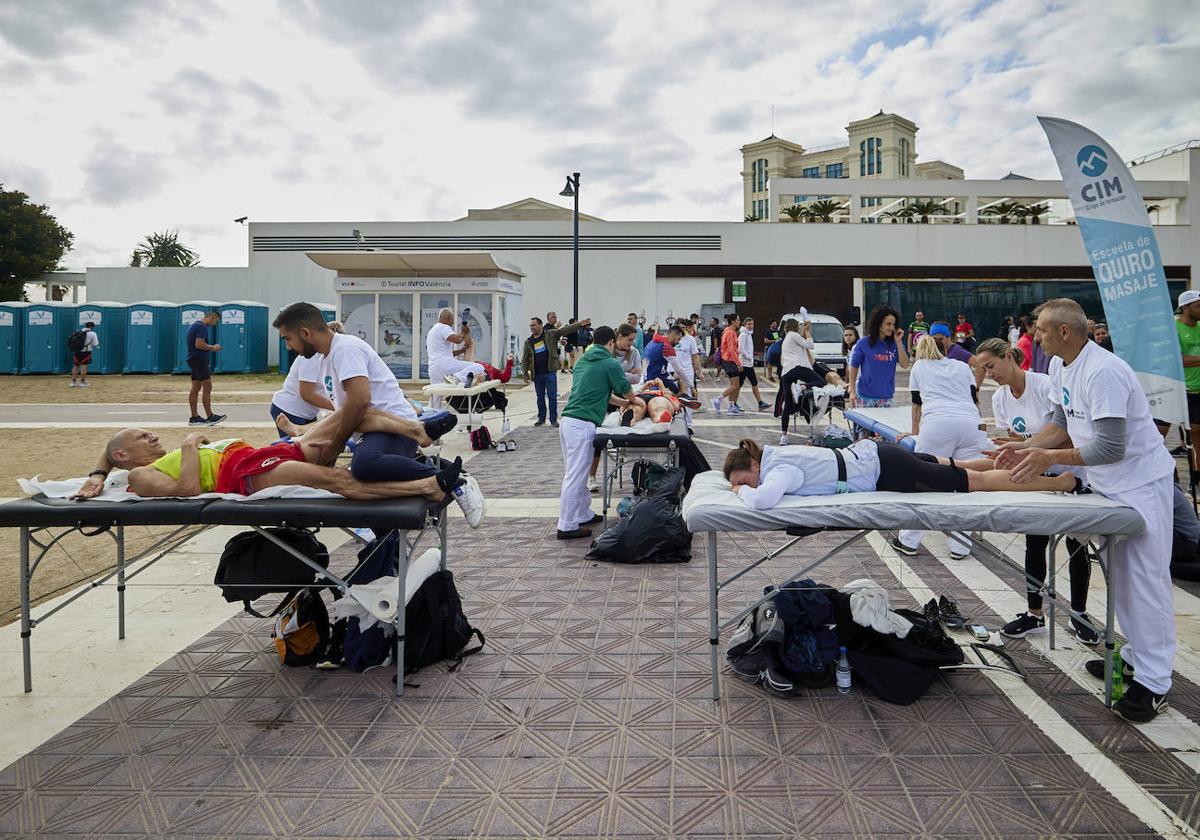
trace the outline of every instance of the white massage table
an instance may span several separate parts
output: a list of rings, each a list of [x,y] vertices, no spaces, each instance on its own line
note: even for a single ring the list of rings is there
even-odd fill
[[[895,442],[903,434],[911,434],[911,405],[879,408],[855,408],[844,411],[846,419],[857,429],[862,431],[856,437],[863,437],[867,433],[876,434],[885,440]],[[898,442],[910,451],[915,450],[916,441],[914,437],[907,437]]]
[[[429,396],[436,396],[444,398],[453,397],[466,397],[468,407],[466,428],[459,430],[469,433],[472,429],[473,416],[478,411],[482,422],[482,410],[477,408],[480,402],[481,395],[500,386],[499,380],[485,380],[469,387],[444,383],[433,383],[423,386],[422,391]]]
[[[669,468],[678,465],[678,450],[683,441],[689,441],[690,437],[684,418],[678,415],[673,417],[668,427],[666,423],[650,424],[648,428],[661,428],[661,431],[645,433],[636,428],[600,426],[597,430],[593,446],[601,450],[602,466],[602,513],[605,518],[613,496],[612,487],[613,482],[621,479],[625,464],[634,457],[640,458],[652,454],[663,455],[665,465]],[[638,424],[648,424],[648,420],[644,419]]]
[[[1115,608],[1112,576],[1109,572],[1117,539],[1140,534],[1145,524],[1137,511],[1098,495],[1064,495],[1042,492],[934,493],[859,493],[814,497],[785,496],[778,507],[763,511],[752,509],[734,493],[720,472],[710,471],[696,476],[682,506],[682,514],[691,533],[706,533],[709,589],[709,617],[713,700],[719,700],[718,661],[719,635],[772,596],[768,594],[724,623],[718,622],[718,592],[759,565],[781,554],[806,536],[825,530],[853,532],[847,540],[810,563],[778,587],[804,577],[812,570],[871,531],[910,528],[926,530],[1050,535],[1050,557],[1065,535],[1091,535],[1097,543],[1087,549],[1106,575],[1107,611],[1104,632],[1106,668],[1105,704],[1111,706]],[[785,531],[792,539],[724,580],[719,579],[717,532]],[[1054,644],[1055,605],[1060,596],[1055,587],[1055,563],[1050,562],[1045,584],[1033,581],[1047,596],[1049,641]],[[973,547],[1025,574],[1023,568],[981,539],[974,539]]]
[[[347,581],[297,552],[264,529],[269,527],[340,528],[361,543],[366,542],[350,529],[367,527],[382,535],[393,529],[400,532],[398,605],[406,603],[404,588],[409,561],[415,557],[418,543],[425,534],[437,533],[441,569],[445,569],[448,548],[445,504],[414,497],[375,501],[352,501],[341,497],[232,500],[213,496],[190,498],[163,498],[115,501],[104,499],[81,501],[39,495],[0,505],[0,528],[20,528],[20,617],[25,692],[32,691],[31,664],[31,635],[35,626],[90,591],[115,578],[118,609],[118,639],[125,638],[125,593],[127,582],[199,532],[215,525],[241,525],[257,531],[310,567],[325,581],[314,585],[330,586],[354,598]],[[54,544],[75,531],[89,537],[107,533],[115,543],[115,569],[89,582],[60,604],[34,619],[31,615],[30,582],[39,564]],[[135,557],[126,558],[124,528],[128,526],[178,526]],[[397,642],[396,696],[404,694],[405,609],[399,608],[392,621]],[[38,549],[31,560],[31,545]]]

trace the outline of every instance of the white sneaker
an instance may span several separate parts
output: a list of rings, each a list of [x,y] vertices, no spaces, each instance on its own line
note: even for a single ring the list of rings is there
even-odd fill
[[[590,478],[587,485],[589,493],[595,493],[599,492],[600,488],[598,481],[594,478]]]
[[[787,433],[781,435],[779,446],[787,446],[789,443],[789,439]]]
[[[77,387],[77,383],[74,381],[70,381],[68,387],[72,388]]]
[[[468,524],[472,528],[478,528],[485,516],[485,500],[477,481],[472,476],[463,475],[464,482],[453,491],[454,498],[462,510]]]
[[[710,402],[716,412],[720,414],[721,408],[721,398],[717,397],[710,400]]]
[[[78,387],[90,387],[90,383],[83,381],[84,382],[80,382]]]
[[[459,381],[455,376],[451,374],[447,374],[444,378],[444,383],[451,385],[460,385]]]

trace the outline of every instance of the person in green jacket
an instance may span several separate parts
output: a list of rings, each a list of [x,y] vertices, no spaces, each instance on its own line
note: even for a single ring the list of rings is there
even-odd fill
[[[530,334],[525,343],[522,356],[523,377],[527,383],[531,378],[535,386],[538,419],[534,425],[541,426],[546,423],[548,406],[550,425],[558,426],[557,373],[560,368],[560,348],[561,338],[574,333],[591,323],[590,318],[564,326],[545,328],[542,319],[535,316],[530,319]]]
[[[587,480],[593,456],[593,445],[597,427],[603,422],[609,403],[622,408],[635,404],[645,407],[645,403],[633,395],[631,386],[614,354],[615,334],[611,327],[601,326],[594,331],[593,341],[576,365],[569,399],[564,409],[560,429],[560,440],[564,463],[564,475],[560,492],[560,515],[557,526],[557,539],[567,540],[591,536],[591,528],[584,527],[601,521],[602,517],[592,512]]]

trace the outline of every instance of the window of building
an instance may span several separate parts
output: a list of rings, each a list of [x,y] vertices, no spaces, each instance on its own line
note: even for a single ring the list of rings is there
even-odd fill
[[[905,138],[899,139],[899,173],[901,177],[907,177],[909,173],[909,141]]]
[[[752,187],[753,191],[758,192],[766,191],[768,179],[768,161],[765,159],[758,159],[752,163]]]
[[[825,178],[841,178],[846,177],[844,171],[844,163],[827,164]]]
[[[820,178],[820,166],[813,166],[811,167],[807,167],[802,170],[802,178]]]
[[[860,144],[860,175],[869,175],[882,174],[882,139],[873,136]]]
[[[866,141],[860,142],[860,176],[866,176]]]

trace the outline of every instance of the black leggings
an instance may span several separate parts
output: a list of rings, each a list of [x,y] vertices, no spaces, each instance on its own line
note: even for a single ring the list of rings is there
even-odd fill
[[[960,467],[938,464],[936,456],[911,452],[899,444],[881,441],[877,443],[880,466],[880,474],[876,489],[880,491],[909,493],[922,492],[968,492],[968,480],[966,470]]]
[[[1077,612],[1084,612],[1086,608],[1091,569],[1091,564],[1084,545],[1067,536],[1066,543],[1069,554],[1070,591],[1071,609]],[[1050,538],[1045,535],[1026,535],[1025,570],[1027,574],[1044,583],[1047,571],[1047,552]],[[1028,607],[1032,610],[1040,610],[1043,603],[1043,596],[1026,580]]]
[[[798,409],[791,392],[791,387],[794,383],[801,382],[808,387],[820,387],[826,384],[824,377],[830,370],[818,362],[821,371],[802,365],[795,366],[782,375],[778,391],[776,396],[775,415],[781,418],[781,429],[783,433],[787,433],[791,417]]]
[[[436,475],[438,471],[432,467],[416,460],[417,448],[416,441],[410,438],[383,432],[364,433],[351,458],[350,471],[356,480],[366,482],[393,481],[412,481]]]

